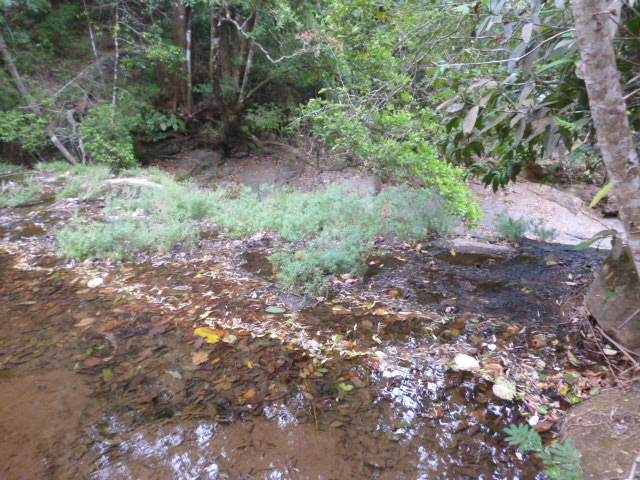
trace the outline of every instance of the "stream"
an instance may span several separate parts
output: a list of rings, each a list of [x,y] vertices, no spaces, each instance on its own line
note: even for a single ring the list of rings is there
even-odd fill
[[[604,361],[595,345],[576,323],[564,301],[588,282],[603,258],[602,251],[573,251],[570,246],[528,242],[513,253],[466,253],[434,245],[382,245],[369,259],[369,271],[361,278],[336,278],[333,297],[310,302],[276,290],[268,257],[273,243],[267,234],[234,241],[209,225],[195,248],[158,255],[141,255],[135,262],[71,261],[55,257],[53,232],[67,222],[78,208],[83,216],[100,217],[100,201],[53,200],[58,183],[50,178],[36,204],[0,210],[0,480],[35,479],[526,479],[543,478],[538,460],[520,454],[505,443],[503,429],[511,424],[529,421],[547,434],[565,409],[607,379],[593,373]],[[518,386],[519,400],[500,400],[491,389],[497,377],[507,377]],[[459,352],[480,359],[481,371],[458,371],[452,361]],[[567,394],[567,370],[584,376],[584,386]],[[205,327],[209,337],[194,333]]]

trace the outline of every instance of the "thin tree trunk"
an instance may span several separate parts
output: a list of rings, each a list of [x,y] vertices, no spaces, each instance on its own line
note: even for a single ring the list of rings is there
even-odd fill
[[[244,37],[240,40],[238,32],[238,28],[234,25],[235,29],[235,35],[240,43],[239,53],[236,57],[237,61],[235,62],[234,67],[233,77],[234,85],[239,85],[241,84],[244,67],[243,61],[246,55],[249,48],[249,45],[252,39],[248,37]],[[253,23],[254,18],[253,14],[250,19]]]
[[[192,22],[193,12],[192,8],[186,5],[183,0],[175,0],[174,7],[174,15],[173,44],[182,49],[185,59],[180,68],[180,73],[174,77],[177,85],[174,96],[173,105],[174,110],[181,110],[186,116],[190,117],[193,112],[192,71]]]
[[[255,50],[255,43],[253,39],[251,39],[245,67],[242,82],[235,107],[235,111],[238,112],[242,109],[246,97],[245,97],[248,85],[253,63],[253,58]],[[258,17],[258,13],[256,10],[254,17],[252,28],[252,32],[257,27],[259,19]]]
[[[120,51],[119,48],[119,0],[115,0],[115,19],[113,37],[114,37],[115,57],[114,61],[113,80],[112,100],[112,104],[114,111],[117,104],[117,87],[119,72]]]
[[[624,224],[630,249],[637,273],[640,277],[640,166],[627,115],[627,111],[621,87],[611,35],[610,13],[607,0],[572,0],[579,47],[584,66],[584,76],[593,120],[603,160],[615,189],[619,203],[620,217]]]
[[[189,7],[189,12],[187,21],[186,42],[186,94],[186,105],[187,115],[191,117],[194,109],[193,98],[193,77],[192,38],[193,9]]]
[[[87,5],[86,0],[83,0],[84,12],[87,22],[88,30],[93,51],[95,60],[98,61],[98,52],[95,38],[91,24],[91,21]]]
[[[209,74],[216,103],[220,111],[223,126],[220,139],[221,143],[226,142],[231,133],[231,116],[229,107],[223,93],[222,86],[222,70],[220,58],[221,40],[220,42],[221,32],[221,18],[218,4],[212,3],[210,13],[211,42],[210,53],[210,69]]]
[[[39,117],[43,117],[42,107],[32,100],[20,75],[16,67],[11,54],[5,41],[3,34],[0,31],[0,49],[10,74],[18,91],[28,104],[28,106],[33,113]],[[74,165],[79,165],[75,158],[60,141],[51,125],[47,125],[45,129],[51,140],[54,145],[67,160]]]

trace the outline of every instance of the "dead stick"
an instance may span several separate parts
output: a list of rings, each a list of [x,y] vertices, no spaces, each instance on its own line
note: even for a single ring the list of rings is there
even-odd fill
[[[614,340],[603,331],[602,328],[598,327],[598,330],[602,336],[603,336],[619,349],[623,352],[628,359],[637,367],[640,367],[640,365],[633,357],[634,354]]]
[[[640,313],[640,308],[639,308],[634,312],[621,324],[617,327],[619,329],[623,327],[630,321],[638,314]]]
[[[610,368],[612,374],[616,380],[617,384],[618,382],[619,384],[620,380],[616,374],[614,367],[609,360],[603,349],[591,323],[587,318],[587,322],[590,328],[595,341],[597,346]]]
[[[640,462],[640,453],[635,459],[632,465],[632,467],[629,475],[627,479],[628,480],[634,480],[638,463]]]

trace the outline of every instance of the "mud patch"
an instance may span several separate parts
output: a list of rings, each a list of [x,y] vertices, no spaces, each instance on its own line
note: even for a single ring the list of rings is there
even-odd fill
[[[254,274],[262,277],[268,279],[272,278],[274,274],[273,268],[271,262],[270,262],[266,253],[258,251],[249,251],[242,254],[241,257],[243,259],[242,268]]]
[[[80,376],[72,372],[64,370],[48,370],[28,373],[14,376],[5,372],[0,378],[0,476],[3,480],[46,479],[60,478],[56,473],[62,464],[69,465],[73,463],[73,457],[80,454],[81,437],[97,402],[90,398],[91,391]]]
[[[640,438],[637,433],[640,429],[640,387],[636,386],[632,389],[614,389],[588,400],[572,409],[564,421],[561,430],[562,438],[572,437],[576,448],[580,451],[585,479],[596,480],[620,478],[631,479],[629,475],[634,462],[636,462],[640,448]]]

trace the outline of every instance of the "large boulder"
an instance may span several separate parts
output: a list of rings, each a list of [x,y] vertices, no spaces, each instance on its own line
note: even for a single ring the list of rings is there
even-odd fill
[[[627,248],[622,246],[619,240],[615,240],[613,249],[597,274],[588,292],[586,302],[587,309],[606,333],[628,350],[640,355],[640,281],[633,265],[630,253]]]

